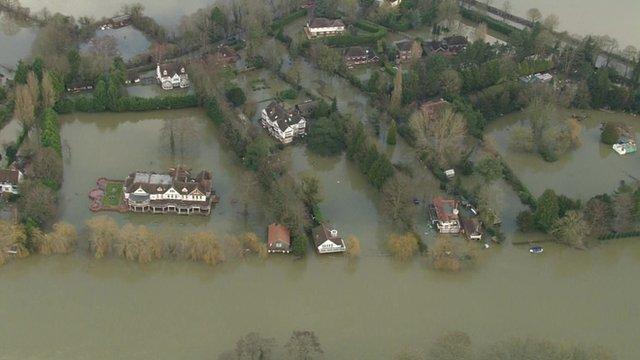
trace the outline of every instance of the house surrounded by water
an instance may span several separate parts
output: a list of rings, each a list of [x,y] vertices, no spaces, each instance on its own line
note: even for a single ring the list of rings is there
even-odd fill
[[[157,80],[161,85],[164,90],[170,90],[176,88],[185,88],[190,86],[189,78],[186,69],[185,65],[180,63],[164,63],[162,64],[158,63],[156,70],[156,76]]]
[[[295,137],[306,135],[306,120],[298,106],[291,108],[287,110],[284,103],[274,102],[269,104],[266,108],[262,110],[261,117],[261,123],[264,128],[268,130],[270,134],[283,144],[291,143]]]
[[[124,201],[130,212],[144,212],[165,214],[169,213],[190,215],[194,214],[209,215],[213,204],[218,200],[213,189],[212,174],[208,171],[202,171],[192,178],[189,169],[178,167],[166,173],[144,172],[133,172],[125,179],[123,187]]]
[[[429,209],[432,224],[437,228],[438,232],[448,234],[458,234],[461,229],[458,205],[459,207],[458,200],[446,199],[437,196],[433,201]]]
[[[346,252],[346,247],[343,238],[338,234],[338,230],[330,224],[322,224],[313,229],[312,234],[314,245],[316,249],[319,254]]]
[[[286,226],[278,224],[273,223],[268,226],[267,251],[270,253],[289,253],[291,250],[291,245],[290,232]]]

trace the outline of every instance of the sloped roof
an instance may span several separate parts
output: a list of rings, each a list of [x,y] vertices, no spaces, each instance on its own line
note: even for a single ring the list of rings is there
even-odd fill
[[[269,104],[265,109],[266,112],[270,120],[276,122],[281,131],[285,131],[291,124],[296,124],[305,119],[295,107],[287,111],[282,103],[279,103],[274,101]]]
[[[212,192],[212,180],[211,173],[207,171],[201,171],[194,179],[190,176],[189,172],[183,169],[177,169],[170,173],[136,172],[129,175],[126,179],[124,185],[127,193],[132,193],[140,188],[149,194],[163,194],[171,188],[182,194],[190,194],[199,192],[207,196]]]
[[[9,183],[15,185],[17,185],[19,181],[19,171],[15,169],[0,169],[0,183]]]
[[[314,243],[316,247],[318,247],[327,241],[330,241],[336,245],[340,246],[344,245],[343,239],[339,235],[335,236],[331,236],[331,231],[336,229],[329,224],[322,224],[313,229],[312,234]]]
[[[436,213],[438,220],[445,222],[453,220],[458,220],[458,203],[456,200],[446,199],[439,197],[433,199],[433,203]]]
[[[309,28],[318,28],[339,27],[343,27],[345,26],[344,22],[340,19],[330,19],[318,17],[311,20],[308,24]]]
[[[167,73],[166,77],[167,76],[172,76],[176,74],[180,75],[182,74],[186,74],[186,68],[184,64],[178,63],[164,63],[162,64],[157,64],[160,68],[160,73],[164,75],[165,70]]]
[[[285,226],[278,224],[272,224],[268,226],[268,248],[276,248],[275,243],[279,242],[283,243],[290,247],[291,243],[289,230]]]
[[[401,51],[411,51],[414,41],[412,40],[403,40],[395,43],[396,47]]]

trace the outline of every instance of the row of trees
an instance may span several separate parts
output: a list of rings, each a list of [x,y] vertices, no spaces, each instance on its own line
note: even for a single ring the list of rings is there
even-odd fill
[[[594,237],[601,237],[613,233],[618,233],[622,234],[635,232],[638,228],[638,220],[640,205],[640,189],[636,186],[632,186],[623,182],[613,194],[603,194],[595,196],[583,204],[579,201],[572,200],[562,195],[556,195],[553,190],[546,190],[538,199],[535,211],[526,210],[519,214],[517,219],[520,230],[527,231],[535,229],[552,234],[557,241],[575,247],[582,248],[588,245],[588,240]]]
[[[588,346],[568,345],[542,339],[528,338],[515,338],[494,342],[479,349],[475,347],[470,336],[462,331],[451,331],[445,333],[432,341],[422,351],[404,351],[393,358],[397,360],[511,360],[534,359],[557,360],[611,360],[615,358],[613,354],[604,348],[592,345]],[[312,360],[324,358],[324,351],[316,334],[311,331],[294,331],[283,347],[278,345],[275,339],[265,337],[254,331],[239,338],[234,348],[219,355],[218,360],[270,360],[275,359],[298,360]]]

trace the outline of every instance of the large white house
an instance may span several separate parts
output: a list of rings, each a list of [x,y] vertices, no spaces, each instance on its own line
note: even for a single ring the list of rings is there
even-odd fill
[[[297,107],[286,110],[283,103],[272,102],[261,112],[261,123],[264,128],[268,130],[270,134],[282,143],[285,144],[291,143],[295,137],[305,135],[306,131],[306,119],[302,116],[301,112]]]
[[[170,90],[178,87],[181,88],[185,88],[190,86],[188,75],[185,67],[183,64],[175,63],[165,63],[163,64],[157,64],[156,75],[158,81],[161,85],[164,90]]]
[[[312,39],[320,37],[327,37],[332,36],[341,35],[345,32],[346,28],[344,22],[340,19],[314,18],[312,20],[308,21],[304,29],[309,39]]]
[[[191,176],[188,170],[184,168],[176,168],[167,173],[136,172],[129,175],[126,179],[123,186],[125,203],[130,211],[137,212],[191,214],[201,214],[208,215],[211,211],[211,205],[216,197],[213,189],[211,172],[201,171],[195,178]]]
[[[11,168],[9,169],[0,169],[0,195],[5,193],[10,194],[19,194],[19,184],[23,179],[23,173],[17,169]]]
[[[319,254],[345,252],[346,248],[343,238],[339,236],[338,231],[332,226],[327,224],[323,224],[313,229],[312,233],[314,244]]]

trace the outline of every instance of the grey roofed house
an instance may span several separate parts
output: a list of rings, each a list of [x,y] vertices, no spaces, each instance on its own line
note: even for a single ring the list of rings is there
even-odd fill
[[[284,131],[292,124],[296,124],[304,118],[297,109],[293,108],[287,112],[282,104],[274,101],[269,104],[265,109],[265,110],[271,121],[275,121],[280,129]]]
[[[182,170],[175,170],[169,174],[163,174],[144,172],[138,172],[130,174],[126,179],[124,185],[126,193],[133,193],[139,188],[150,194],[164,194],[169,188],[173,187],[177,191],[183,193],[191,193],[195,191],[202,193],[202,195],[209,196],[212,190],[212,180],[211,173],[207,171],[201,171],[195,178],[191,178],[189,172]]]
[[[343,27],[345,26],[344,22],[340,19],[330,19],[319,17],[318,17],[311,20],[308,25],[311,28],[320,28],[339,27]]]

